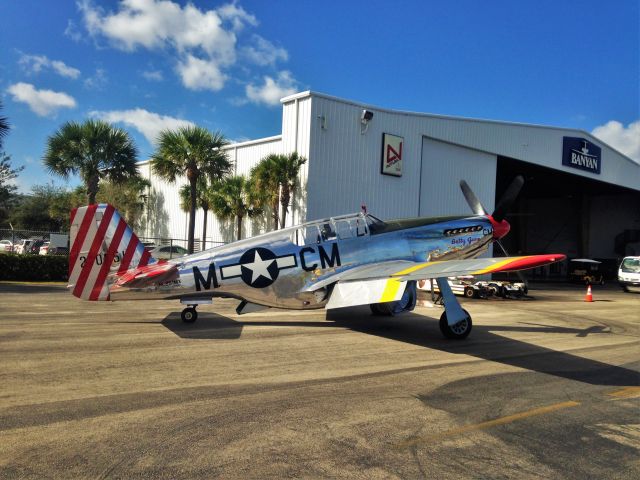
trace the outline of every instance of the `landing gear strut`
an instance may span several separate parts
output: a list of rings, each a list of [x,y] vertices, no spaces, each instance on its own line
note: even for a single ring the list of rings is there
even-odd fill
[[[183,322],[188,323],[192,323],[196,321],[198,316],[195,306],[190,306],[186,308],[181,312],[181,318]]]
[[[472,322],[471,317],[468,312],[461,307],[448,282],[447,278],[436,278],[441,293],[445,309],[440,319],[439,325],[442,333],[447,338],[460,340],[466,338],[472,330]]]

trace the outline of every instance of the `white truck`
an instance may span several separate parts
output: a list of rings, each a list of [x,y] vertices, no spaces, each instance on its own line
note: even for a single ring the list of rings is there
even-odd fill
[[[631,289],[640,291],[640,256],[630,256],[624,258],[619,266],[618,275],[618,282],[626,293],[632,290]]]
[[[41,247],[40,254],[43,255],[65,255],[69,253],[69,236],[66,234],[59,234],[51,233],[49,238],[49,242],[46,243],[45,246]]]

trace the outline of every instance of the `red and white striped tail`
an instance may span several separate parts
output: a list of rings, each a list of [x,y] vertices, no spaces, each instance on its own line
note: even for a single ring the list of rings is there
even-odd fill
[[[70,229],[71,245],[69,264],[69,283],[68,288],[72,290],[74,296],[87,300],[96,301],[109,300],[109,274],[121,274],[132,268],[144,266],[155,261],[145,249],[143,245],[115,208],[108,204],[95,204],[74,209],[71,213]]]

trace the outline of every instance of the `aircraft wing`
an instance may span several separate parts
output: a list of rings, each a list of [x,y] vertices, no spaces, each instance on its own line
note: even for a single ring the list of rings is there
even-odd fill
[[[538,267],[564,260],[567,256],[560,254],[549,254],[545,255],[538,255],[511,257],[487,258],[480,258],[460,260],[439,261],[420,263],[394,273],[390,277],[403,281],[469,275],[477,275],[524,270]]]
[[[387,279],[402,282],[434,278],[468,275],[475,275],[531,269],[564,260],[567,256],[560,254],[490,258],[481,258],[425,262],[395,261],[364,265],[325,277],[314,283],[307,286],[304,291],[313,291],[335,282],[346,282]]]

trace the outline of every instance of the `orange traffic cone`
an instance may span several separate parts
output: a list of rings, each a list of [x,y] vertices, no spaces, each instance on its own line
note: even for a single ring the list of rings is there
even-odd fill
[[[589,283],[585,299],[585,302],[592,302],[594,301],[593,298],[591,285]]]

